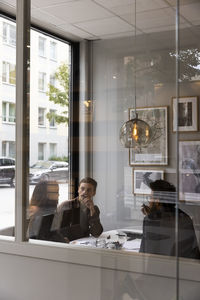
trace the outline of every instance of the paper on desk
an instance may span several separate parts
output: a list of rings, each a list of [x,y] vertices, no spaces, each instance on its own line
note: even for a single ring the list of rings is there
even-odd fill
[[[131,250],[137,252],[139,252],[141,241],[141,239],[133,239],[135,240],[127,241],[123,244],[123,249],[127,250]]]

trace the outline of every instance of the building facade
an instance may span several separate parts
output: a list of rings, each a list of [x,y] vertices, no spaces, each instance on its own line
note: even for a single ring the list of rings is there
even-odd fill
[[[58,114],[64,110],[60,105],[49,101],[47,94],[49,84],[54,85],[60,89],[59,83],[55,78],[55,73],[61,64],[66,63],[70,67],[70,49],[69,45],[54,38],[37,31],[31,29],[31,62],[30,85],[30,149],[30,165],[34,164],[37,160],[47,160],[52,157],[68,157],[68,124],[56,124],[55,119],[49,121],[46,116],[48,112],[54,112]],[[16,81],[16,27],[15,23],[5,18],[0,17],[0,24],[1,39],[0,44],[1,52],[0,71],[1,75],[0,88],[1,99],[0,110],[1,119],[0,140],[0,156],[6,156],[15,157],[15,113]]]

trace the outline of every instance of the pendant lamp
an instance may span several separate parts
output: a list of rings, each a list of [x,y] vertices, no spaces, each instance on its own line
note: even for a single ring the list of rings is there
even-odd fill
[[[152,138],[152,130],[148,123],[138,118],[138,115],[136,109],[136,59],[134,58],[134,77],[135,101],[135,117],[128,121],[123,124],[120,130],[120,140],[122,144],[125,148],[141,148],[147,146],[150,142]],[[136,45],[136,1],[138,0],[135,0],[135,35],[134,33],[135,47]]]

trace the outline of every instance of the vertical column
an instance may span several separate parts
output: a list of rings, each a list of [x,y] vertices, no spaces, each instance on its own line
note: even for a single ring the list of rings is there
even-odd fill
[[[71,68],[72,75],[71,73],[70,95],[69,118],[69,159],[70,177],[69,194],[69,198],[73,198],[76,194],[77,189],[78,185],[79,175],[79,137],[80,139],[79,130],[79,91],[80,87],[79,78],[79,43],[72,43],[72,53],[71,62],[72,70]]]
[[[16,203],[15,227],[16,241],[18,242],[25,241],[27,228],[26,223],[26,205],[29,200],[29,182],[28,178],[29,170],[29,115],[30,93],[29,89],[30,87],[30,20],[30,0],[17,0],[17,28],[16,61],[16,185],[15,198]]]
[[[80,145],[79,143],[80,149],[80,157],[79,155],[80,163],[80,178],[87,176],[93,177],[93,110],[94,106],[93,93],[93,45],[92,41],[83,41],[80,45]]]

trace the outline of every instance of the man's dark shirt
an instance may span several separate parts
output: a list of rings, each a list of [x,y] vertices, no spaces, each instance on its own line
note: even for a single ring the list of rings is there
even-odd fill
[[[99,219],[100,212],[98,206],[94,206],[95,212],[92,217],[90,214],[90,210],[78,200],[78,197],[73,200],[64,202],[59,205],[57,211],[55,223],[55,228],[60,230],[63,235],[69,239],[69,241],[89,236],[90,234],[95,237],[97,237],[103,232],[103,228],[100,222],[100,217]]]
[[[176,256],[176,250],[175,219],[176,219],[175,212],[175,208],[168,210],[162,208],[161,210],[152,212],[144,218],[143,225],[143,236],[140,248],[140,252],[172,256]],[[195,233],[192,220],[188,215],[179,209],[178,212],[178,254],[180,257],[195,258],[200,258],[200,254]]]

